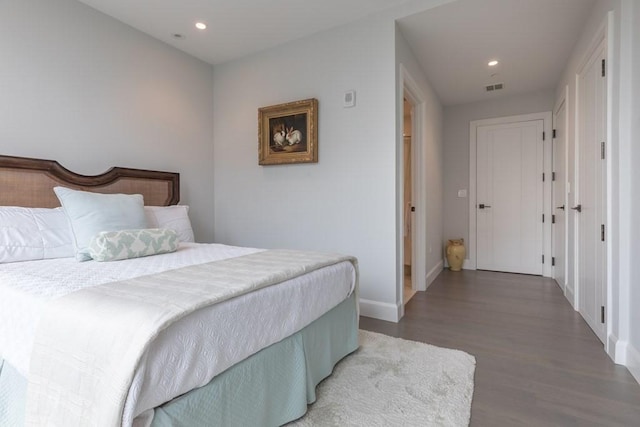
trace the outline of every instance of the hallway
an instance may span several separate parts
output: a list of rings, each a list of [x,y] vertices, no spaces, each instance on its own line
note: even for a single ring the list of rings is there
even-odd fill
[[[574,311],[554,281],[540,277],[480,271],[464,271],[456,273],[444,270],[426,292],[418,292],[405,307],[405,317],[397,324],[361,317],[360,328],[440,346],[463,350],[475,356],[477,360],[471,426],[553,425],[558,426],[627,426],[638,425],[640,418],[640,387],[625,367],[615,365],[604,352],[602,345],[578,313]]]

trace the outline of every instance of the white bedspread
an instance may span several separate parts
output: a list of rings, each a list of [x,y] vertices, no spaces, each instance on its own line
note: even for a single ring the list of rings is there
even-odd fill
[[[153,344],[135,377],[125,409],[124,423],[129,424],[135,416],[166,401],[168,396],[175,396],[189,389],[206,384],[213,376],[252,354],[301,329],[345,299],[353,289],[354,270],[350,263],[341,263],[262,290],[223,302],[213,307],[201,310],[181,320],[165,331]],[[192,245],[184,245],[177,253],[111,263],[79,263],[69,259],[40,261],[0,265],[0,355],[26,376],[28,369],[34,332],[42,305],[48,300],[82,288],[211,261],[252,253],[259,250],[218,245]],[[209,354],[215,363],[205,367],[197,361],[200,354]]]

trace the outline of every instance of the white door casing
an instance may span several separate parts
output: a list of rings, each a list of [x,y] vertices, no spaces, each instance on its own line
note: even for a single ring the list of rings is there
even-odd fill
[[[590,53],[587,60],[580,69],[576,77],[577,96],[576,121],[576,180],[575,205],[572,209],[575,216],[576,236],[575,245],[576,261],[575,270],[578,310],[601,341],[606,342],[606,315],[607,265],[606,228],[607,188],[605,152],[605,146],[607,134],[607,82],[603,71],[606,54],[606,39],[602,39]]]
[[[532,274],[541,274],[550,278],[552,273],[551,264],[551,159],[552,155],[551,151],[552,112],[546,112],[479,120],[470,122],[470,150],[469,215],[469,243],[467,248],[468,260],[464,267],[468,269],[482,268],[487,269],[491,268],[503,271],[515,271],[511,269],[483,265],[483,259],[478,265],[479,240],[481,245],[485,245],[479,237],[478,232],[482,222],[492,221],[499,228],[499,223],[486,214],[486,218],[481,218],[481,211],[484,215],[489,209],[479,210],[479,204],[494,206],[491,203],[478,199],[478,187],[479,181],[478,166],[479,158],[478,145],[480,133],[491,127],[541,121],[542,126],[538,128],[539,122],[535,126],[540,132],[538,139],[538,146],[541,150],[541,158],[536,151],[535,157],[537,166],[542,160],[542,169],[538,168],[537,183],[535,191],[536,209],[537,213],[532,213],[527,209],[525,215],[536,216],[536,225],[531,225],[534,229],[542,227],[541,246],[534,246],[538,252],[536,257],[531,262],[537,262],[539,267],[533,268],[533,264],[520,272],[528,271]],[[508,169],[513,166],[502,160],[500,166]],[[517,204],[522,209],[522,199]],[[532,191],[527,191],[527,196],[531,195]],[[513,223],[508,225],[514,229]],[[520,247],[520,255],[524,254]],[[543,175],[548,178],[543,181]],[[518,237],[513,240],[523,240]],[[525,253],[530,248],[524,248]],[[542,188],[540,192],[538,186]],[[543,214],[545,219],[543,224]]]
[[[426,99],[415,80],[403,64],[399,64],[399,70],[400,76],[398,90],[401,106],[404,95],[413,106],[412,127],[412,165],[413,169],[412,186],[413,204],[415,211],[412,215],[412,288],[418,291],[424,291],[427,287],[426,249],[427,243],[426,189],[424,171],[426,162],[424,146],[426,119]],[[404,170],[403,163],[404,138],[400,126],[397,143],[399,148],[398,157],[397,194],[401,196],[396,199],[397,205],[396,209],[399,220],[396,227],[398,251],[396,263],[397,269],[397,310],[396,319],[400,320],[404,315],[403,293],[404,269],[403,261],[404,257],[403,237],[404,233],[404,225],[403,214],[404,210],[403,185]]]
[[[543,234],[543,138],[544,126],[543,119],[513,123],[479,126],[477,137],[477,269],[540,275],[542,274]]]
[[[553,211],[552,232],[553,260],[554,258],[553,277],[566,296],[567,280],[567,245],[568,235],[567,212],[568,208],[567,187],[567,164],[568,160],[567,151],[567,132],[568,126],[567,99],[568,86],[554,107],[553,154],[553,200],[552,207]]]

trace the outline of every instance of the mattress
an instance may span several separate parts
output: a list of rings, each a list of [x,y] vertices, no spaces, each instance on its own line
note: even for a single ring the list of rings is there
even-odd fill
[[[282,283],[201,310],[179,321],[162,333],[149,349],[132,385],[125,409],[123,424],[128,425],[139,415],[191,389],[205,385],[215,376],[255,353],[297,332],[343,301],[353,292],[355,284],[355,268],[346,261]],[[31,347],[42,307],[50,300],[83,288],[197,264],[249,254],[260,250],[219,245],[183,244],[176,253],[109,263],[78,263],[72,259],[44,260],[0,265],[0,356],[23,376],[28,376]]]

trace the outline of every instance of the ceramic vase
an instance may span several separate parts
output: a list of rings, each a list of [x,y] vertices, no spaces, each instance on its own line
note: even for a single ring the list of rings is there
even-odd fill
[[[446,255],[449,266],[451,271],[461,271],[462,267],[466,254],[466,249],[464,245],[464,241],[461,237],[460,239],[449,239],[446,249]]]

